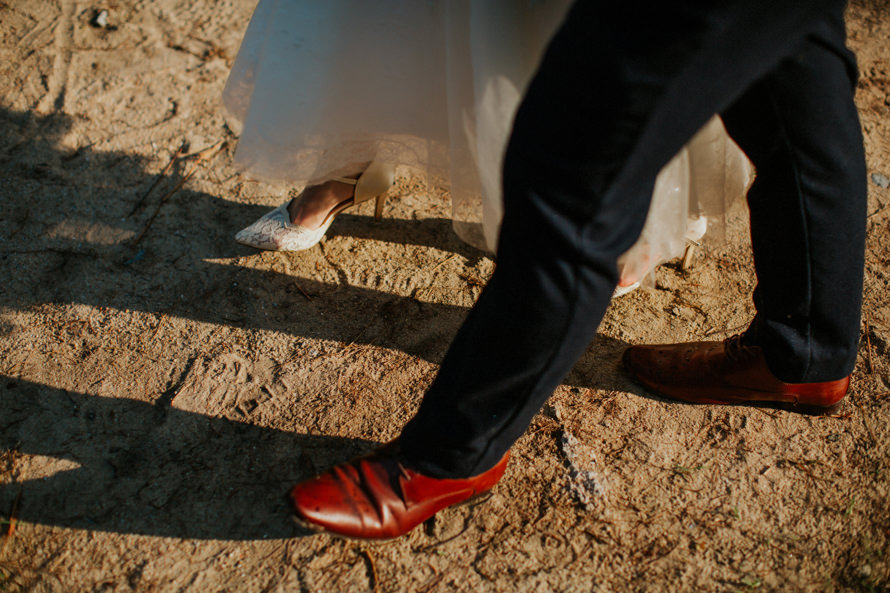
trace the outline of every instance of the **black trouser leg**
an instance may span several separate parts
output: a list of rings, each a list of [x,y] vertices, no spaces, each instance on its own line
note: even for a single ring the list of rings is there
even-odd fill
[[[493,466],[526,428],[531,419],[590,342],[605,311],[617,280],[616,259],[639,236],[657,172],[713,113],[722,112],[752,84],[771,71],[843,5],[838,1],[784,2],[748,0],[733,2],[576,2],[550,46],[520,108],[506,155],[504,177],[505,212],[495,273],[455,339],[415,418],[405,427],[400,441],[411,466],[436,477],[472,476]]]
[[[851,374],[858,349],[866,217],[866,175],[862,140],[858,115],[852,101],[856,77],[855,60],[843,47],[844,25],[839,15],[817,34],[806,38],[795,52],[754,85],[723,114],[727,129],[755,165],[758,175],[748,195],[753,253],[759,283],[754,295],[758,313],[748,337],[762,347],[771,370],[786,382],[809,382],[835,380]]]

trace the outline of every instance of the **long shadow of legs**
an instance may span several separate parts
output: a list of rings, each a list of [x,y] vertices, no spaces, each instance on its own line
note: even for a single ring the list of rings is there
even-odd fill
[[[139,157],[124,153],[99,153],[86,148],[66,152],[55,145],[70,123],[62,116],[46,118],[0,110],[0,173],[6,182],[0,190],[5,216],[0,217],[0,272],[7,281],[0,283],[0,308],[19,310],[46,303],[77,303],[175,316],[217,324],[282,331],[299,336],[397,349],[438,362],[467,311],[465,307],[424,302],[372,289],[297,277],[287,271],[257,270],[210,260],[254,253],[233,243],[231,234],[266,211],[195,191],[179,191],[162,205],[150,231],[136,247],[125,240],[147,225],[147,213],[159,203],[150,201],[133,218],[128,214],[154,180]],[[10,451],[58,458],[51,476],[0,485],[0,504],[8,508],[21,490],[20,520],[63,526],[166,536],[231,539],[292,536],[284,492],[294,481],[371,445],[365,442],[283,432],[133,400],[90,396],[8,378],[0,379],[0,446]],[[364,217],[350,215],[338,220],[333,232],[397,243],[431,245],[473,258],[478,256],[453,236],[446,220],[372,223]],[[590,352],[568,381],[577,385],[607,388],[626,383],[613,371],[615,360]],[[109,183],[98,182],[102,170],[109,171]],[[318,252],[297,257],[315,257],[322,266],[324,258]],[[284,255],[272,264],[277,268],[291,256]],[[606,338],[607,351],[621,344]],[[0,332],[11,333],[11,326],[0,326]]]
[[[0,508],[9,509],[20,493],[19,519],[27,522],[104,531],[187,538],[249,539],[293,537],[301,534],[290,519],[285,494],[289,486],[327,466],[373,448],[373,442],[291,433],[186,412],[161,404],[154,405],[126,399],[96,397],[5,377],[0,378],[0,447],[26,454],[57,458],[55,474],[0,485]],[[27,469],[28,457],[15,462],[6,454],[15,476],[19,469]]]
[[[75,303],[169,315],[217,324],[286,332],[292,335],[348,343],[370,343],[438,362],[467,312],[466,307],[426,302],[365,287],[300,278],[289,270],[300,261],[306,270],[329,265],[318,249],[296,254],[275,254],[271,269],[259,270],[212,260],[251,255],[258,252],[233,243],[233,232],[263,214],[268,208],[243,204],[201,192],[182,189],[165,202],[145,238],[133,247],[124,238],[143,229],[159,198],[153,194],[132,217],[130,213],[157,177],[146,173],[144,159],[127,153],[95,152],[87,148],[67,152],[56,145],[71,124],[66,115],[43,117],[0,109],[0,173],[9,181],[0,188],[0,201],[8,207],[8,215],[0,218],[0,271],[8,281],[0,284],[0,307],[22,310],[42,303]],[[345,214],[334,221],[333,233],[404,245],[432,246],[460,254],[471,260],[483,255],[456,238],[448,220],[436,218],[419,221],[385,220],[378,224],[363,216]],[[601,382],[609,373],[593,372],[603,357],[587,355],[570,379],[581,386]],[[96,171],[109,170],[109,182],[98,185]],[[175,176],[159,185],[162,190],[175,184]],[[90,192],[91,200],[79,200]]]
[[[319,248],[298,254],[275,254],[269,264],[278,271],[256,270],[213,260],[258,254],[233,242],[234,232],[267,211],[267,207],[246,205],[201,192],[182,189],[161,204],[160,197],[173,186],[181,171],[162,181],[146,201],[142,199],[157,177],[146,172],[143,158],[125,153],[95,152],[86,147],[75,151],[59,148],[58,141],[72,125],[65,115],[43,117],[0,109],[0,173],[6,182],[0,190],[5,216],[0,217],[0,272],[8,281],[0,284],[0,307],[19,310],[43,303],[76,303],[173,315],[206,322],[281,331],[305,337],[344,342],[374,343],[438,362],[467,310],[463,307],[427,303],[378,290],[353,286],[341,277],[339,282],[321,282],[294,274],[293,268],[305,270],[308,277],[318,266],[330,268]],[[337,219],[333,232],[405,245],[434,246],[475,259],[483,255],[456,238],[447,219],[372,222],[368,217],[348,214]],[[130,244],[151,222],[150,228],[136,245]]]

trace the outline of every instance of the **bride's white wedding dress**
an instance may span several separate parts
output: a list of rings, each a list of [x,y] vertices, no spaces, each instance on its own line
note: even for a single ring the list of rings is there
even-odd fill
[[[514,113],[548,41],[567,10],[568,0],[465,0],[378,0],[372,3],[353,0],[260,0],[247,30],[224,92],[224,105],[230,124],[240,136],[235,165],[258,177],[303,185],[357,172],[366,162],[387,162],[425,176],[429,184],[445,183],[450,187],[455,231],[466,241],[494,252],[502,212],[500,178],[504,151]],[[744,194],[752,173],[749,164],[716,117],[660,172],[643,236],[622,259],[625,277],[639,278],[657,263],[681,254],[688,238],[699,234],[706,219],[721,216],[728,201]]]

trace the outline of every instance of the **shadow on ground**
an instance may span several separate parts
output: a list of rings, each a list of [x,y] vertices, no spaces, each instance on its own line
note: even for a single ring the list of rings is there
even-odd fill
[[[368,441],[291,433],[178,410],[163,403],[151,404],[123,398],[106,398],[56,389],[3,376],[0,381],[0,447],[23,454],[58,458],[58,471],[48,476],[0,486],[0,498],[5,508],[21,497],[17,515],[20,521],[93,530],[200,539],[252,539],[281,538],[305,535],[291,520],[285,494],[291,485],[335,463],[366,451],[377,445]]]
[[[145,172],[145,164],[140,156],[86,149],[66,151],[57,145],[72,123],[63,115],[44,117],[0,109],[0,172],[5,182],[0,194],[6,215],[0,221],[0,269],[13,281],[0,286],[0,307],[21,310],[40,303],[79,304],[164,314],[199,321],[256,329],[283,331],[297,336],[345,342],[372,343],[437,362],[466,313],[466,308],[424,302],[376,290],[349,285],[341,273],[339,281],[331,284],[278,271],[259,271],[218,261],[238,257],[262,257],[257,251],[236,244],[232,238],[236,230],[262,215],[268,208],[242,204],[205,193],[181,189],[160,205],[159,200],[187,173],[189,162],[162,178],[147,200],[142,199],[159,177]],[[376,224],[369,217],[345,214],[337,218],[332,233],[390,243],[429,246],[461,255],[472,261],[484,255],[458,239],[452,231],[450,221],[442,218],[409,221],[388,219]],[[324,261],[317,247],[313,253],[275,254],[286,271],[300,257]],[[131,239],[148,229],[135,245]]]
[[[256,270],[215,260],[261,255],[232,241],[233,232],[262,215],[268,208],[236,203],[213,195],[182,189],[160,205],[157,200],[179,181],[189,164],[163,178],[147,200],[142,199],[159,177],[145,172],[145,163],[140,156],[111,152],[95,152],[88,148],[67,151],[58,146],[72,124],[68,115],[43,116],[0,109],[0,173],[6,182],[0,192],[8,216],[0,217],[0,271],[13,281],[0,284],[0,308],[20,310],[46,303],[86,305],[159,314],[240,328],[280,331],[296,336],[346,343],[374,344],[438,363],[468,311],[465,307],[423,301],[368,288],[349,285],[344,277],[334,284],[273,270]],[[456,238],[447,219],[372,221],[369,217],[345,214],[336,219],[332,233],[396,244],[429,246],[474,260],[485,255]],[[317,250],[295,254],[276,254],[281,267],[288,271],[295,258],[321,258]],[[622,348],[624,343],[600,337],[598,343],[604,356]],[[595,373],[572,374],[587,387],[608,387],[592,383]],[[147,229],[139,243],[111,238],[137,236]]]
[[[253,270],[220,260],[259,254],[232,242],[232,233],[267,210],[183,188],[162,204],[157,201],[183,178],[188,162],[161,178],[147,172],[142,157],[121,153],[60,149],[60,141],[71,128],[71,120],[62,114],[46,117],[0,109],[0,201],[5,207],[0,222],[0,272],[8,281],[0,283],[0,310],[26,310],[49,302],[155,313],[214,324],[283,332],[306,338],[375,345],[439,362],[468,309],[427,302],[340,282],[331,284],[281,271]],[[284,494],[295,481],[374,446],[366,441],[286,432],[171,408],[168,395],[159,395],[154,403],[71,392],[6,376],[0,379],[0,452],[6,460],[21,454],[56,458],[55,471],[40,478],[0,485],[0,502],[6,510],[20,497],[18,520],[73,528],[187,538],[250,539],[289,537],[300,534],[291,523]],[[427,246],[461,255],[471,261],[483,254],[459,241],[447,219],[371,221],[367,216],[345,215],[337,219],[332,233],[395,244]],[[600,336],[595,356],[589,353],[569,378],[570,384],[607,389],[628,389],[616,365],[625,343]],[[297,257],[321,257],[317,254],[282,254],[275,264]],[[127,239],[147,229],[137,244]],[[158,189],[142,199],[156,181]],[[4,325],[0,334],[15,331]]]

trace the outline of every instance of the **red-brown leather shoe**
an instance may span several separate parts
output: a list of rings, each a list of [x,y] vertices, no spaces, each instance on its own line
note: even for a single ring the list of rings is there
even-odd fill
[[[623,358],[625,367],[638,381],[651,390],[666,397],[687,402],[710,404],[772,403],[784,408],[806,413],[826,413],[837,407],[848,390],[849,377],[833,381],[810,383],[785,383],[773,375],[766,363],[762,349],[758,346],[745,344],[740,334],[721,342],[699,342],[663,345],[650,345],[632,346],[625,351]]]
[[[479,475],[463,479],[438,479],[426,476],[404,466],[398,452],[398,444],[391,444],[372,453],[337,466],[316,477],[297,484],[290,493],[297,521],[309,529],[355,539],[389,539],[404,535],[439,511],[490,490],[501,478],[506,468],[509,456],[509,452],[491,469]]]

